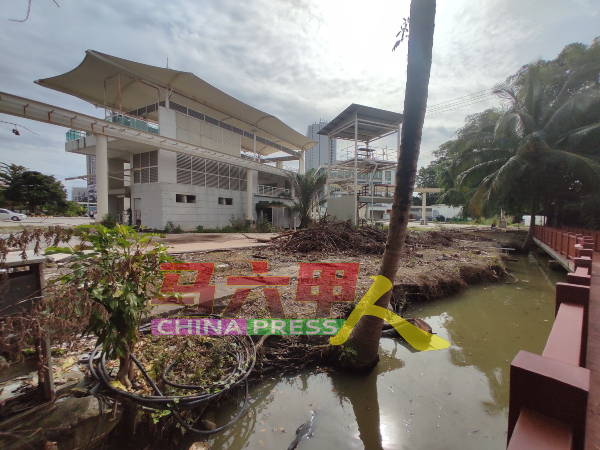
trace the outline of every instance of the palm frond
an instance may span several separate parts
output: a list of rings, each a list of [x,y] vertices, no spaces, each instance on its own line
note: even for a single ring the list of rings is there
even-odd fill
[[[585,185],[590,186],[597,185],[600,181],[600,167],[596,161],[577,154],[558,150],[550,150],[545,153],[544,164],[553,166],[559,168],[560,172],[572,175]]]
[[[600,93],[596,90],[588,90],[571,98],[558,108],[548,120],[542,130],[546,136],[547,141],[551,145],[557,140],[572,130],[578,129],[584,126],[597,121],[598,113],[600,109]]]
[[[586,143],[590,146],[595,147],[595,152],[600,146],[600,121],[568,132],[558,137],[555,142],[556,147],[571,152],[579,150],[582,144]]]
[[[481,183],[486,177],[495,172],[504,165],[505,161],[503,158],[495,160],[484,162],[473,166],[460,173],[457,178],[457,186],[470,186],[472,187]]]

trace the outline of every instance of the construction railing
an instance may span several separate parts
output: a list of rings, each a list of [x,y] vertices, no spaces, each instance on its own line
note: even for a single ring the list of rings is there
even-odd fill
[[[258,185],[258,195],[260,195],[278,197],[282,194],[286,194],[287,195],[291,193],[291,189],[281,188],[275,187],[267,185]]]
[[[584,444],[587,404],[591,372],[586,368],[586,364],[592,260],[595,246],[594,236],[546,227],[536,227],[536,238],[565,257],[573,260],[575,270],[567,276],[567,283],[556,283],[555,321],[542,356],[521,350],[511,363],[508,429],[508,450],[554,449],[559,450],[583,449]]]

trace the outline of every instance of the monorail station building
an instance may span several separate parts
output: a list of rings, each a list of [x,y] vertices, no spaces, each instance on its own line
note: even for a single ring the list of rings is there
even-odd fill
[[[219,90],[191,73],[141,64],[94,51],[87,51],[84,61],[73,70],[62,75],[35,81],[39,85],[78,97],[104,110],[105,118],[101,119],[0,92],[0,112],[69,127],[65,151],[93,157],[95,173],[89,173],[79,178],[93,178],[97,197],[97,218],[109,212],[121,215],[130,205],[134,222],[152,228],[163,229],[168,221],[187,229],[221,227],[227,225],[232,217],[257,219],[256,204],[261,201],[270,215],[268,204],[281,205],[280,192],[290,192],[291,186],[288,176],[292,169],[285,164],[298,160],[300,173],[304,173],[304,152],[315,146],[315,141],[297,132],[277,118],[250,106]],[[279,215],[279,226],[292,226],[289,214]]]

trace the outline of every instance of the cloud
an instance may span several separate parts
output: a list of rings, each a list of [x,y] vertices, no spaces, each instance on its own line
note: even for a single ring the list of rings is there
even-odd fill
[[[30,19],[24,23],[8,22],[8,18],[24,17],[27,1],[4,2],[0,17],[0,70],[1,90],[90,114],[101,114],[94,107],[78,99],[34,85],[33,80],[63,73],[77,66],[83,58],[85,50],[92,49],[151,65],[171,67],[192,72],[222,90],[255,107],[277,116],[303,134],[308,125],[321,118],[331,119],[353,102],[402,112],[406,77],[406,43],[392,54],[391,49],[403,17],[408,16],[409,1],[376,0],[365,2],[301,0],[291,2],[278,2],[263,0],[173,0],[169,2],[142,0],[91,2],[60,1],[60,10],[49,0],[33,0]],[[440,109],[431,106],[489,88],[502,81],[524,64],[540,57],[553,58],[566,44],[576,41],[591,42],[597,31],[592,18],[598,4],[588,0],[577,0],[577,6],[565,1],[517,0],[438,1],[432,70],[429,94],[430,115],[426,118],[420,164],[427,164],[430,153],[453,134],[463,123],[465,116],[497,104],[492,98],[475,104],[453,102]],[[64,129],[0,114],[0,120],[21,123],[39,133],[40,137],[25,132],[19,137],[13,136],[10,125],[0,124],[0,161],[17,163],[61,178],[84,174],[85,158],[64,152]],[[395,137],[378,142],[379,146],[396,146]]]

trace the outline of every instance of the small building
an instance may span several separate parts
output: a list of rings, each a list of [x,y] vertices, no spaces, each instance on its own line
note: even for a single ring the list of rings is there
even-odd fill
[[[80,66],[65,74],[36,81],[39,85],[76,96],[105,110],[104,120],[75,113],[71,120],[72,129],[67,134],[66,151],[87,156],[88,173],[80,177],[88,180],[97,202],[97,218],[109,212],[121,215],[131,204],[133,223],[162,230],[168,221],[187,229],[221,227],[229,224],[232,217],[256,220],[255,205],[260,201],[275,201],[281,205],[280,194],[292,190],[289,178],[290,169],[283,166],[285,161],[298,161],[300,173],[304,173],[304,152],[317,144],[314,140],[299,133],[274,116],[252,107],[223,92],[191,73],[146,65],[89,50]],[[46,108],[50,123],[63,124],[67,115],[49,105],[37,103],[36,108],[42,111]],[[278,225],[292,226],[288,217]]]
[[[71,192],[71,200],[77,202],[87,202],[88,198],[88,188],[86,187],[72,187]]]

